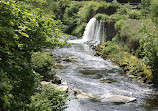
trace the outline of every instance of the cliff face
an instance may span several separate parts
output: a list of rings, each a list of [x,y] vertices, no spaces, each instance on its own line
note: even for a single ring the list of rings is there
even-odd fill
[[[115,21],[113,20],[109,20],[105,22],[106,34],[106,41],[112,41],[112,39],[116,34],[116,30],[114,24],[115,26]]]

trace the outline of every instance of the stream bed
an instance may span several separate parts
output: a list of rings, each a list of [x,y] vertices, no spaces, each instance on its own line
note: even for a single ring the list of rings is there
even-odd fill
[[[71,46],[64,48],[56,50],[55,53],[56,56],[63,56],[72,57],[74,61],[68,61],[62,62],[63,68],[57,72],[57,75],[61,76],[63,82],[66,81],[70,89],[76,88],[93,95],[99,97],[98,99],[94,99],[90,98],[86,99],[75,99],[75,96],[71,95],[69,96],[72,98],[68,103],[67,101],[68,107],[65,111],[158,111],[158,88],[153,87],[153,86],[138,82],[127,77],[122,73],[121,72],[121,68],[119,67],[109,60],[105,60],[100,57],[93,56],[95,55],[95,51],[91,49],[88,45],[79,43],[77,44],[72,44]],[[131,97],[135,97],[138,101],[122,104],[106,102],[101,102],[100,99],[110,96],[111,95],[119,95]]]

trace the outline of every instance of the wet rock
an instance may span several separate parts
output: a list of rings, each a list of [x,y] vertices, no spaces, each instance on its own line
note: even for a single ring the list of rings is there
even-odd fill
[[[95,96],[94,96],[91,94],[86,93],[79,89],[75,88],[71,90],[68,92],[73,93],[76,97],[76,98],[80,99],[93,98],[99,98]]]
[[[76,62],[75,58],[76,59],[78,58],[74,56],[60,56],[58,57],[57,57],[56,61],[57,59],[57,63],[68,62]]]
[[[52,84],[55,88],[56,89],[60,91],[63,91],[67,93],[68,91],[68,87],[69,89],[68,85],[60,85]]]
[[[90,98],[90,97],[84,94],[79,94],[75,96],[79,99],[83,99]]]
[[[50,82],[42,81],[41,83],[42,87],[44,85],[48,85],[46,86],[50,85],[54,87],[56,89],[60,91],[63,91],[68,92],[68,88],[69,88],[67,84],[65,84],[65,83],[60,85],[54,84],[53,84]]]
[[[126,103],[136,101],[136,98],[132,97],[123,96],[119,95],[112,95],[110,96],[105,98],[100,101],[103,102],[108,102],[121,103]]]
[[[51,83],[52,82],[41,81],[41,85],[50,85]]]
[[[61,82],[62,78],[60,76],[56,76],[53,78],[54,79],[50,81],[54,84],[61,84]]]
[[[63,81],[61,85],[67,85],[67,82],[65,80],[64,83]]]
[[[100,83],[111,83],[116,82],[118,81],[108,78],[110,79],[104,79],[104,78],[100,80]]]

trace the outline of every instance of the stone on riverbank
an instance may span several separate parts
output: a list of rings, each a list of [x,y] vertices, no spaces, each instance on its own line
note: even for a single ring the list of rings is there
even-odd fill
[[[93,98],[97,98],[98,97],[94,96],[91,94],[86,93],[79,89],[75,88],[71,90],[70,89],[69,93],[73,93],[76,97],[76,98],[81,99]]]
[[[51,82],[54,84],[61,84],[61,82],[62,78],[59,76],[55,76],[53,80]]]
[[[42,80],[41,85],[51,85],[56,89],[60,91],[63,91],[68,92],[68,85],[66,84],[56,85],[58,84],[53,84],[50,82],[43,81]]]
[[[119,95],[112,95],[110,96],[105,98],[100,101],[103,102],[111,102],[122,103],[126,103],[136,101],[136,98],[132,97],[123,96]]]

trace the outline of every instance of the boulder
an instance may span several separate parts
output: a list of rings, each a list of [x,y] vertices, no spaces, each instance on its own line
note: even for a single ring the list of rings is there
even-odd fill
[[[104,78],[100,80],[100,83],[111,83],[116,82],[118,81],[108,78],[110,79],[104,79]]]
[[[123,96],[119,95],[112,95],[110,96],[105,98],[100,101],[103,102],[111,102],[122,103],[126,103],[136,101],[136,98],[132,97]]]
[[[41,85],[50,85],[51,83],[50,82],[42,81],[41,80]]]
[[[98,97],[94,96],[91,94],[86,93],[79,89],[75,88],[71,90],[70,89],[70,93],[72,93],[77,97],[75,98],[81,99],[92,98],[96,98]]]
[[[53,84],[50,82],[43,81],[42,80],[41,85],[50,85],[54,87],[56,89],[60,91],[63,91],[68,92],[68,85],[65,83],[60,85],[54,84]]]
[[[82,99],[91,98],[87,95],[83,94],[79,94],[75,96],[79,99]]]
[[[55,76],[53,80],[50,81],[54,84],[61,84],[61,80],[62,80],[60,76]]]
[[[60,91],[63,91],[68,92],[68,86],[66,85],[59,85],[53,84],[53,85],[55,88],[56,89]]]

